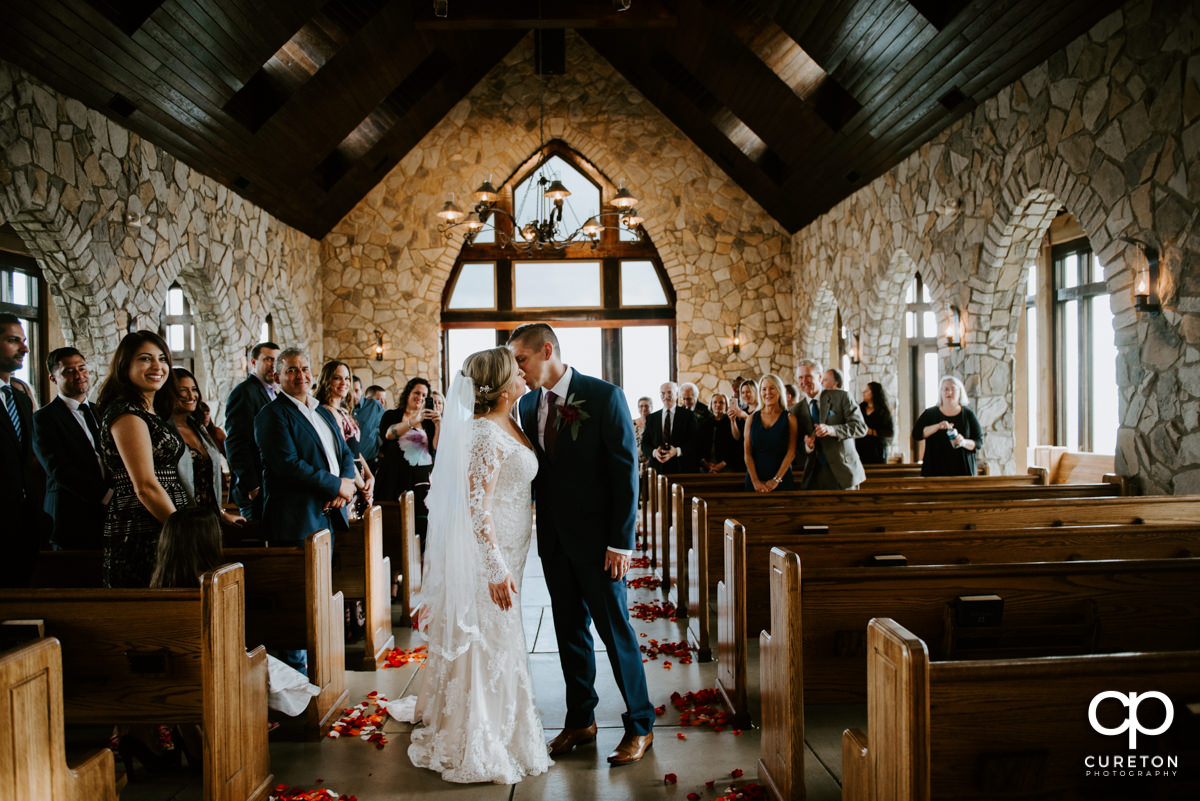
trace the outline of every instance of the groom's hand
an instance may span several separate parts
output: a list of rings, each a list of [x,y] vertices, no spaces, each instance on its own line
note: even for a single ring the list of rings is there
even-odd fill
[[[631,556],[626,554],[619,554],[610,550],[606,552],[604,569],[614,581],[623,578],[629,569],[631,564]]]

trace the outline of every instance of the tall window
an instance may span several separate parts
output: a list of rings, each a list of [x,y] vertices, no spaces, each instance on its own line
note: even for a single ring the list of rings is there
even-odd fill
[[[1028,442],[1030,446],[1038,445],[1039,420],[1039,407],[1042,382],[1039,376],[1039,346],[1038,327],[1039,323],[1038,304],[1038,267],[1036,262],[1029,265],[1024,313],[1026,384],[1027,422]]]
[[[910,400],[914,420],[926,408],[938,404],[938,382],[937,321],[927,288],[918,272],[908,287],[906,297],[905,327],[909,350]]]
[[[274,342],[274,326],[273,319],[271,314],[267,314],[260,328],[260,342]]]
[[[503,344],[513,329],[526,322],[548,322],[556,328],[567,364],[623,387],[632,413],[639,395],[657,395],[658,384],[675,377],[675,296],[652,242],[621,231],[605,229],[594,248],[590,244],[572,245],[559,252],[527,253],[497,244],[492,237],[478,235],[461,251],[446,288],[442,306],[444,388],[469,353]],[[617,190],[595,169],[567,147],[552,143],[553,156],[515,177],[500,189],[502,207],[513,209],[520,224],[537,216],[537,178],[544,172],[548,178],[561,180],[571,192],[561,226],[569,234],[610,201]],[[501,214],[494,224],[512,227]]]
[[[1117,354],[1114,342],[1112,314],[1102,267],[1085,238],[1054,246],[1051,253],[1054,282],[1054,305],[1056,405],[1056,441],[1070,449],[1103,453],[1115,453],[1118,413],[1115,368]]]
[[[195,372],[195,344],[193,318],[188,300],[179,284],[174,282],[168,290],[167,299],[160,322],[160,332],[170,348],[173,365]]]
[[[32,258],[0,251],[0,312],[12,314],[21,320],[29,350],[20,369],[13,373],[16,377],[30,385],[37,397],[44,401],[48,400],[49,384],[44,368],[47,328],[46,292],[40,269]]]

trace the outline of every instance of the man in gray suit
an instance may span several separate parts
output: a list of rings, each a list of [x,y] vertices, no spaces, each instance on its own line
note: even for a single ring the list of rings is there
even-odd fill
[[[851,399],[845,390],[837,388],[822,388],[818,383],[822,374],[821,365],[814,360],[806,359],[800,362],[796,373],[802,397],[790,412],[796,416],[807,456],[801,485],[801,489],[855,489],[866,477],[853,440],[866,434],[867,428],[858,405]]]

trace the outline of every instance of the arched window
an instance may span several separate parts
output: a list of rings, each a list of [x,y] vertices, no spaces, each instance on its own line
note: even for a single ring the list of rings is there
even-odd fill
[[[1073,450],[1114,454],[1119,420],[1113,318],[1103,268],[1075,217],[1063,209],[1050,225],[1039,259],[1029,266],[1024,319],[1021,332],[1028,388],[1026,402],[1028,445],[1057,445]]]
[[[176,282],[169,287],[166,302],[160,320],[160,332],[170,348],[173,364],[195,373],[195,341],[193,319],[190,305],[180,285]]]
[[[12,314],[21,320],[29,350],[21,368],[13,373],[17,378],[27,383],[42,402],[49,400],[49,381],[44,368],[47,343],[47,324],[46,287],[39,267],[34,259],[0,250],[0,312]]]
[[[259,342],[273,342],[275,333],[273,319],[271,314],[267,314],[261,326]]]
[[[906,293],[905,331],[909,354],[909,400],[913,421],[925,408],[938,404],[938,390],[939,368],[937,344],[937,322],[929,294],[920,274],[916,273],[908,286]]]
[[[443,295],[443,387],[470,353],[503,344],[513,329],[525,322],[548,322],[556,328],[567,364],[623,387],[632,413],[638,396],[653,392],[662,381],[675,377],[675,295],[657,252],[648,238],[610,228],[603,231],[595,244],[572,244],[561,250],[527,248],[502,244],[513,225],[501,214],[493,221],[506,235],[486,242],[482,232],[461,250]],[[547,145],[548,158],[527,162],[499,191],[501,208],[514,210],[518,224],[537,217],[538,181],[541,176],[562,181],[570,191],[561,226],[568,234],[608,205],[617,190],[599,171],[560,142]]]

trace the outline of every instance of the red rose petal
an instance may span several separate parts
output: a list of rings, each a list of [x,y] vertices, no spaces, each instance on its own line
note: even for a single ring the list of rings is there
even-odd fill
[[[743,774],[743,770],[739,769],[732,770],[730,775],[734,778],[740,778]]]
[[[663,780],[664,784],[671,785],[677,784],[677,775],[673,773],[666,773]]]

